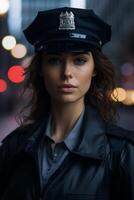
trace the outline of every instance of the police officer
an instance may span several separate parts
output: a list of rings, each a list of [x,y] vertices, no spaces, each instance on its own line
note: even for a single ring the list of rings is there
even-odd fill
[[[45,200],[71,199],[88,200],[98,199],[109,200],[134,200],[134,133],[117,126],[115,122],[115,112],[114,103],[111,96],[114,88],[114,72],[112,63],[109,60],[102,52],[102,46],[111,40],[111,27],[95,14],[93,10],[72,8],[65,7],[46,11],[40,11],[30,26],[23,31],[28,41],[34,46],[35,54],[27,70],[28,75],[26,89],[31,89],[30,110],[26,119],[24,119],[23,124],[2,141],[2,145],[0,149],[0,200],[36,200],[40,199]]]

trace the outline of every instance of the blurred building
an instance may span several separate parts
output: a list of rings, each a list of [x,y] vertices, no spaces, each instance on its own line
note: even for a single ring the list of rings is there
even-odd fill
[[[31,47],[27,42],[25,39],[23,33],[22,35],[22,30],[24,30],[33,20],[36,16],[38,12],[39,11],[56,8],[57,7],[69,6],[70,4],[70,0],[57,0],[59,1],[53,0],[29,0],[31,1],[23,0],[17,0],[17,3],[16,0],[11,0],[11,5],[12,11],[11,9],[8,16],[9,28],[10,33],[16,36],[20,41],[25,42],[29,49],[29,52],[31,52]],[[15,24],[13,18],[14,18],[15,16],[17,24],[16,22]],[[18,7],[17,11],[16,8],[16,7]],[[15,13],[17,14],[14,14]]]
[[[129,40],[125,37],[129,34],[127,33],[130,32],[134,30],[134,20],[133,22],[134,16],[134,4],[133,0],[114,0],[110,1],[106,0],[101,0],[101,3],[98,3],[98,0],[91,0],[89,1],[85,1],[87,2],[86,4],[87,8],[92,9],[94,9],[96,12],[98,14],[105,20],[110,24],[112,25],[112,40],[108,46],[110,45],[110,48],[108,48],[107,49],[112,56],[113,53],[115,57],[116,56],[117,61],[122,62],[124,59],[120,56],[119,50],[121,45],[121,48],[125,48],[124,43],[124,41]],[[128,39],[131,40],[132,38],[131,36],[131,38]]]
[[[112,25],[112,40],[108,43],[106,44],[104,48],[104,52],[109,56],[116,67],[116,71],[118,76],[118,82],[119,86],[128,89],[134,90],[134,36],[134,4],[133,0],[115,0],[109,1],[105,0],[101,0],[101,3],[98,3],[98,0],[89,0],[91,1],[86,1],[86,7],[90,9],[94,9],[96,13],[100,15],[105,21]]]
[[[59,0],[57,1],[53,0],[49,1],[51,0],[34,0],[26,1],[28,0],[23,0],[22,3],[22,12],[21,10],[23,18],[22,19],[22,28],[23,28],[30,24],[29,23],[33,21],[33,20],[37,14],[38,11],[46,10],[56,8],[56,7],[69,6],[69,0]],[[30,16],[29,14],[30,12]]]

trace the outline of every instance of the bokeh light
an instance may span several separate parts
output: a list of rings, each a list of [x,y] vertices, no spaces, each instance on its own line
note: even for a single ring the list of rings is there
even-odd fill
[[[8,11],[9,7],[9,0],[0,0],[0,15],[2,15],[6,13]]]
[[[127,93],[127,95],[124,101],[123,100],[123,104],[127,105],[128,106],[134,105],[134,90],[128,90]]]
[[[19,59],[24,57],[27,53],[27,51],[26,47],[22,44],[17,44],[11,51],[11,55],[14,57]]]
[[[0,80],[0,93],[5,92],[7,89],[7,84],[5,80],[1,79]]]
[[[11,82],[16,83],[20,83],[24,81],[25,77],[24,72],[24,68],[20,65],[15,65],[11,67],[10,67],[8,71],[8,77]]]
[[[16,43],[16,40],[14,36],[7,35],[9,36],[5,36],[2,40],[2,45],[6,50],[10,50],[15,47]]]
[[[116,88],[113,92],[112,97],[114,101],[118,101],[121,102],[125,100],[127,95],[126,91],[122,88]]]
[[[30,64],[32,60],[33,56],[27,56],[21,61],[21,65],[25,68],[27,68]]]
[[[134,72],[134,66],[130,63],[124,63],[121,67],[121,73],[125,76],[131,76]]]
[[[134,104],[134,89],[131,94],[131,98]]]

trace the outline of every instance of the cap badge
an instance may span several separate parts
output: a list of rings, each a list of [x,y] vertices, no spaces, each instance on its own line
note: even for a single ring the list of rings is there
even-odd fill
[[[59,30],[75,30],[75,27],[74,16],[73,12],[68,12],[66,11],[65,13],[61,12],[60,17],[60,21]]]

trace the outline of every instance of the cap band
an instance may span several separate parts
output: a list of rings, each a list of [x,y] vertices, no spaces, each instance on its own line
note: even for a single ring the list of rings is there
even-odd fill
[[[78,44],[81,44],[81,47],[83,43],[83,49],[86,45],[87,48],[87,46],[91,47],[92,46],[96,47],[95,46],[99,49],[101,49],[102,45],[101,41],[96,37],[92,35],[89,36],[89,35],[78,33],[69,32],[65,33],[60,33],[50,34],[46,37],[45,37],[41,40],[39,42],[39,40],[35,42],[34,47],[35,47],[35,51],[37,52],[41,50],[45,50],[47,51],[48,42],[49,43],[51,43],[59,41],[59,40],[63,42],[64,41],[69,41],[67,42],[71,41],[70,42],[72,41],[73,43],[76,42],[77,46],[76,46],[78,49]]]

